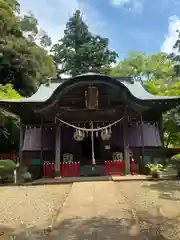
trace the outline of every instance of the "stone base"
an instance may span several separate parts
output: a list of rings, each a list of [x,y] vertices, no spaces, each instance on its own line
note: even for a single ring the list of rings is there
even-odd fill
[[[55,171],[55,179],[56,177],[60,178],[61,177],[60,172],[61,171]]]
[[[130,164],[126,162],[125,171],[125,172],[128,176],[131,172],[130,168]]]

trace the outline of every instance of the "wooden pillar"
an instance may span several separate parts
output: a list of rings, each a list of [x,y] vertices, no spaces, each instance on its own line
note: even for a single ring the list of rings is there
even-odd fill
[[[43,163],[43,120],[41,120],[41,143],[40,156],[40,161],[42,165]]]
[[[143,122],[143,118],[141,113],[140,118],[140,125],[141,139],[141,152],[142,156],[140,164],[141,164],[142,167],[144,163],[144,137]]]
[[[125,167],[126,173],[126,174],[130,174],[130,164],[129,149],[129,143],[128,128],[128,118],[126,117],[123,122],[123,132],[124,148],[124,158],[126,169]]]
[[[96,165],[95,155],[94,150],[94,133],[95,132],[91,131],[91,143],[92,157],[92,164],[93,166]],[[93,122],[91,122],[91,129],[93,129]]]
[[[55,141],[55,176],[58,177],[60,176],[60,166],[61,150],[61,126],[58,122],[56,125]]]
[[[20,133],[19,148],[19,159],[20,169],[23,165],[23,150],[22,152],[23,146],[24,132],[24,125],[23,127],[22,123],[20,123]]]
[[[164,131],[163,120],[162,113],[158,122],[158,126],[160,137],[162,143],[162,147],[164,147]]]

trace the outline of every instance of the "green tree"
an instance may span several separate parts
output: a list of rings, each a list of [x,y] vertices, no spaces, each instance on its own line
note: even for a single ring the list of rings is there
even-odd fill
[[[56,72],[52,57],[48,55],[48,52],[42,47],[38,45],[33,41],[29,41],[24,35],[22,28],[21,30],[22,25],[25,27],[21,22],[12,5],[13,1],[8,0],[8,2],[1,0],[0,3],[0,37],[1,35],[0,44],[0,83],[3,84],[11,83],[17,91],[21,93],[21,95],[27,96],[31,95],[35,91],[36,91],[40,83],[42,83],[47,78],[56,77]]]
[[[6,0],[6,2],[15,13],[20,13],[20,5],[18,1],[19,0]],[[4,2],[4,0],[0,0],[0,2]]]
[[[19,137],[19,117],[1,108],[0,111],[0,143],[1,141],[0,151],[3,152],[9,151],[13,148],[14,148],[18,149]],[[4,85],[0,84],[0,99],[17,99],[21,97],[19,93],[15,90],[14,90],[12,85],[10,84],[8,84]]]
[[[163,117],[164,121],[164,126],[165,134],[164,134],[166,146],[171,146],[175,147],[180,146],[180,108],[178,105],[177,107],[166,112]],[[169,96],[180,96],[180,79],[178,78],[177,77],[177,81],[170,85],[167,85],[165,89],[161,94]]]
[[[157,81],[157,84],[164,82],[166,84],[172,83],[176,77],[174,70],[173,63],[171,59],[169,59],[168,55],[164,53],[158,53],[148,56],[143,52],[135,51],[131,51],[133,52],[129,52],[128,57],[118,63],[115,67],[111,69],[111,74],[113,75],[126,76],[131,76],[138,77],[142,79],[144,83],[147,83],[147,81]]]
[[[141,52],[134,52],[129,52],[128,57],[118,63],[115,67],[111,69],[111,74],[121,76],[129,76],[140,77],[143,85],[147,91],[155,95],[160,95],[173,96],[180,95],[180,80],[177,76],[176,72],[174,70],[174,59],[170,58],[167,54],[163,53],[157,53],[150,56],[145,55],[145,53]],[[178,107],[163,114],[164,128],[164,137],[166,146],[175,146],[180,145],[180,111]]]
[[[127,57],[123,60],[118,63],[115,67],[111,68],[111,75],[116,76],[127,76],[140,77],[144,77],[145,73],[145,70],[147,62],[147,57],[144,52],[136,51],[133,51],[129,52]]]
[[[73,76],[91,71],[96,72],[104,72],[108,67],[111,63],[115,63],[118,55],[117,53],[108,49],[108,39],[102,37],[98,35],[93,35],[89,30],[87,25],[82,19],[81,14],[78,9],[69,20],[66,25],[63,38],[59,40],[59,42],[53,46],[51,51],[53,55],[56,65],[61,68],[58,70],[59,74],[64,73],[69,74]]]
[[[26,14],[21,18],[20,23],[20,27],[23,32],[25,37],[27,38],[29,42],[35,43],[37,42],[44,48],[50,47],[52,43],[51,40],[51,39],[46,32],[42,29],[41,29],[37,20],[33,14],[32,12],[28,12],[30,13]]]

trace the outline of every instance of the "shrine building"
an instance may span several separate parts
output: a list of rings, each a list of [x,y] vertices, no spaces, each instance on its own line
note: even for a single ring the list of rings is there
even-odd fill
[[[8,110],[20,116],[21,121],[20,134],[20,164],[27,165],[32,164],[36,161],[37,166],[42,167],[44,162],[55,162],[55,168],[56,176],[61,175],[60,168],[60,163],[65,162],[80,162],[81,172],[90,169],[85,173],[90,174],[92,165],[94,167],[92,171],[97,169],[97,174],[104,175],[103,168],[105,161],[111,161],[120,160],[125,162],[125,172],[130,173],[130,163],[132,156],[136,162],[137,171],[149,161],[153,161],[154,158],[160,158],[164,147],[162,117],[162,113],[173,108],[180,104],[180,97],[156,96],[151,94],[145,90],[140,82],[131,77],[115,77],[91,73],[53,82],[53,81],[42,84],[36,93],[30,97],[12,100],[0,100],[0,107]]]

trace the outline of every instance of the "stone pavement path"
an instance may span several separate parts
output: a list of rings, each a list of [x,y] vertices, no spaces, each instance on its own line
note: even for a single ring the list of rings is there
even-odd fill
[[[145,233],[140,233],[139,225],[137,221],[136,215],[130,205],[130,204],[122,194],[118,191],[116,183],[112,182],[88,182],[84,183],[74,183],[61,211],[58,216],[55,226],[50,236],[48,236],[48,239],[55,240],[59,239],[64,240],[120,240],[118,239],[125,240],[142,240],[147,239],[144,234]]]

